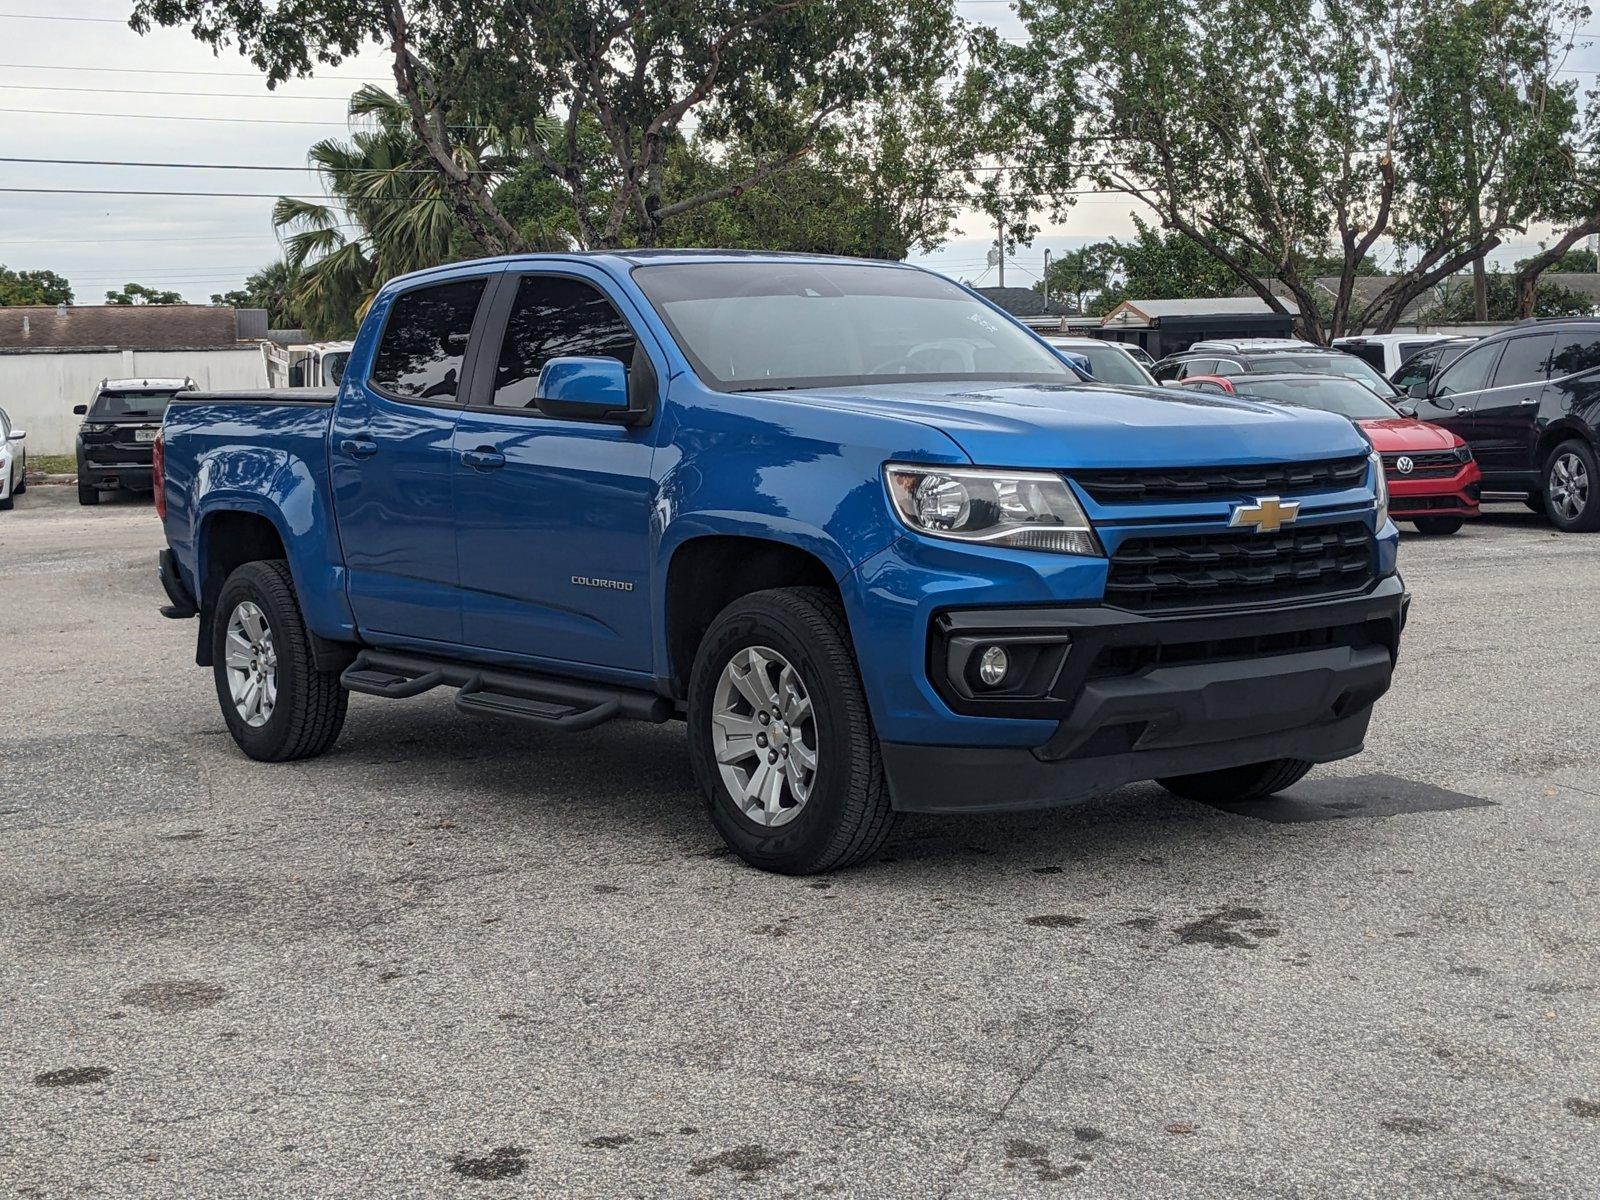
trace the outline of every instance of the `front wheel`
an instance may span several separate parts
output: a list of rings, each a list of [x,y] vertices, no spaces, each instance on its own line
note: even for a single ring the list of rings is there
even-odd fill
[[[81,506],[92,506],[100,504],[101,494],[96,486],[78,484],[78,499]]]
[[[1545,469],[1544,494],[1546,513],[1559,530],[1569,532],[1592,532],[1600,529],[1600,465],[1593,450],[1583,441],[1573,440],[1558,445],[1548,458]]]
[[[1180,797],[1205,803],[1248,802],[1259,800],[1290,787],[1304,777],[1314,764],[1303,760],[1277,759],[1238,767],[1157,779],[1160,785]]]
[[[757,592],[735,601],[717,617],[700,644],[690,682],[688,712],[691,759],[713,823],[732,850],[753,866],[785,874],[812,874],[852,865],[874,854],[891,835],[896,822],[845,616],[836,598],[823,589],[805,587]]]
[[[1421,517],[1415,519],[1414,523],[1417,529],[1421,534],[1431,536],[1442,536],[1454,534],[1460,530],[1465,522],[1463,517]]]
[[[212,630],[213,668],[220,707],[232,737],[244,753],[255,760],[274,762],[310,758],[325,752],[335,742],[346,717],[348,694],[339,682],[339,671],[317,671],[287,563],[275,560],[245,563],[224,584],[217,601]]]

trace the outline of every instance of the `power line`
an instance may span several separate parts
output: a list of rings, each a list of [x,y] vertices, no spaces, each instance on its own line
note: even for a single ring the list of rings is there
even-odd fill
[[[333,126],[348,127],[349,121],[308,120],[196,116],[184,115],[95,112],[71,110],[47,110],[13,107],[0,107],[1,112],[56,116],[70,116],[109,119],[147,119],[202,122],[263,124],[270,125]]]
[[[60,165],[165,169],[336,173],[353,172],[377,169],[357,167],[264,165],[244,164],[219,164],[153,161],[71,159],[0,156],[0,163],[14,163],[38,165]],[[435,168],[416,167],[386,169],[382,174],[439,174]],[[476,171],[470,173],[487,175],[491,172]]]
[[[0,69],[22,70],[154,74],[165,76],[182,75],[262,79],[265,73],[258,71],[217,71],[146,68],[0,63]],[[321,80],[332,82],[354,82],[393,83],[393,77],[317,76]]]
[[[126,28],[130,27],[126,21],[120,18],[58,15],[2,12],[0,19],[32,20],[86,23],[105,23],[121,25]]]
[[[33,85],[4,83],[0,85],[0,89],[73,93],[133,95],[180,96],[194,99],[217,98],[245,98],[263,100],[320,101],[349,102],[350,96],[332,94],[292,95],[281,93],[206,92],[197,94],[191,91],[163,89],[136,89]]]
[[[335,198],[317,194],[293,194],[264,192],[258,193],[185,190],[101,189],[87,189],[36,187],[0,187],[0,193],[172,197],[300,199],[336,204]],[[394,203],[415,203],[410,198],[395,198]],[[383,202],[381,198],[368,198],[363,203]]]

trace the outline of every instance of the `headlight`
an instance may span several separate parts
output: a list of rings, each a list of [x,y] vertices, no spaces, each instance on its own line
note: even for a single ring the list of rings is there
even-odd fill
[[[1053,473],[889,464],[884,471],[893,507],[904,522],[915,531],[937,537],[1027,549],[1086,555],[1103,553],[1088,520],[1064,479]]]
[[[1455,455],[1458,461],[1464,463],[1472,461],[1473,457],[1473,453],[1469,445],[1464,443],[1455,449]]]
[[[1368,455],[1375,481],[1374,486],[1376,497],[1375,529],[1380,530],[1388,519],[1389,496],[1383,461],[1375,449]]]
[[[111,431],[113,427],[111,424],[99,423],[86,423],[83,427],[83,432],[93,434],[99,434]]]

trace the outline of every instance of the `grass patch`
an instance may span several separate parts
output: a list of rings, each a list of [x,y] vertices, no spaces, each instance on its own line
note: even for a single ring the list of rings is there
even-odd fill
[[[76,474],[76,459],[74,455],[36,455],[30,454],[27,458],[27,468],[30,473],[38,472],[48,474]]]

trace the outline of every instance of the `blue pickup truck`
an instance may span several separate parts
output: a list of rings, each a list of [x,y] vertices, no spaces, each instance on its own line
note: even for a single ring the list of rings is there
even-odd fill
[[[692,763],[717,830],[748,863],[789,874],[825,871],[863,860],[883,844],[901,813],[1016,809],[1072,801],[1143,778],[1202,801],[1260,800],[1296,782],[1313,765],[1359,752],[1375,701],[1389,686],[1406,608],[1381,468],[1357,428],[1339,416],[1196,393],[1095,384],[986,300],[938,275],[902,265],[794,255],[678,251],[535,255],[461,263],[393,280],[374,299],[337,392],[182,393],[168,407],[156,459],[168,617],[199,618],[197,663],[212,667],[223,717],[242,751],[265,762],[322,754],[340,734],[349,692],[400,699],[447,686],[460,710],[577,732],[615,718],[686,721]]]

